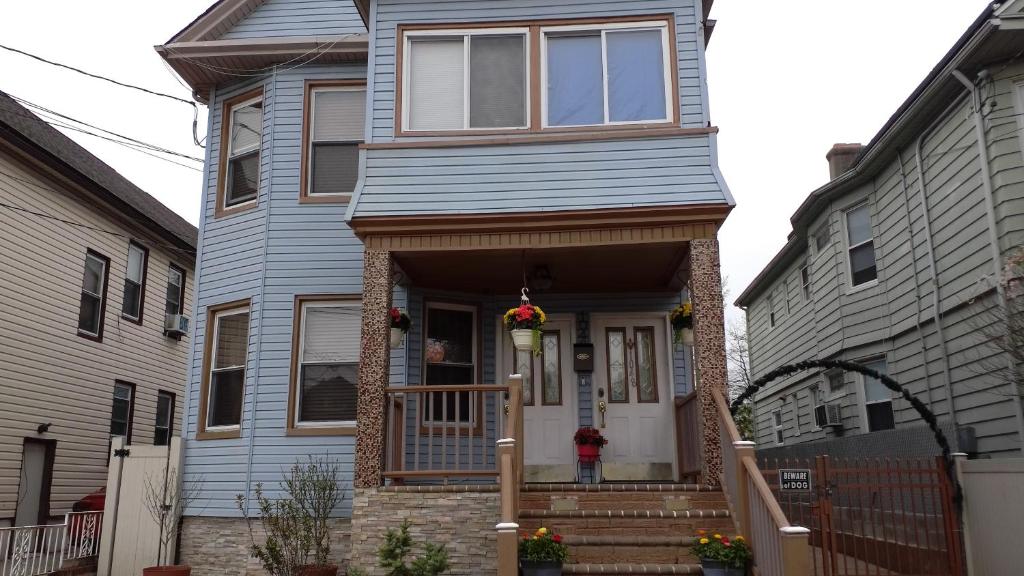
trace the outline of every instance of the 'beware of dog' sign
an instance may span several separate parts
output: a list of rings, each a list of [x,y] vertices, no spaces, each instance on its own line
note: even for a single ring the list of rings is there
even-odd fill
[[[811,473],[809,469],[779,469],[779,482],[781,491],[811,491]]]

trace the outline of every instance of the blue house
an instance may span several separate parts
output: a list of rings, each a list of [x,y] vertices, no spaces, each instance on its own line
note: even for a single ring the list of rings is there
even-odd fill
[[[697,522],[732,529],[728,511],[714,510],[720,476],[719,429],[713,392],[726,386],[717,231],[735,203],[716,164],[716,133],[708,108],[705,61],[712,0],[540,1],[481,0],[221,0],[156,50],[210,109],[190,371],[184,427],[186,480],[203,482],[184,524],[181,558],[202,573],[245,574],[248,536],[234,499],[262,483],[273,496],[283,471],[299,458],[325,454],[340,464],[347,500],[337,512],[334,552],[340,561],[371,569],[383,529],[410,518],[417,537],[449,544],[455,574],[481,574],[509,568],[497,554],[503,497],[512,488],[521,513],[502,529],[544,521],[573,533],[568,509],[596,494],[598,510],[623,508],[619,492],[645,492],[668,519],[664,534],[684,534]],[[502,318],[525,295],[547,315],[537,354],[515,348]],[[608,440],[597,462],[581,462],[572,438],[580,426],[595,426]],[[684,301],[692,301],[695,339],[676,343],[669,313]],[[413,328],[393,344],[388,330],[391,307],[408,311]],[[574,565],[601,566],[618,561],[583,545]],[[684,550],[658,561],[681,570],[695,561]]]

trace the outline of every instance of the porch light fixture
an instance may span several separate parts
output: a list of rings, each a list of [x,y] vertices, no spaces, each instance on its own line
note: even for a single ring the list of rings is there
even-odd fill
[[[534,290],[541,291],[549,290],[553,284],[553,278],[548,267],[544,265],[537,265],[529,276],[530,282]]]

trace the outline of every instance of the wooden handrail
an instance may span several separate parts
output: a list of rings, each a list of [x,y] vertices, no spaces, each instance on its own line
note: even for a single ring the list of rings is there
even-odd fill
[[[721,391],[717,389],[713,389],[712,394],[722,422],[725,428],[725,432],[728,436],[731,442],[742,441],[742,437],[739,433],[727,403]]]
[[[413,394],[420,394],[434,392],[494,392],[509,391],[509,385],[475,385],[423,385],[407,386],[389,387],[385,388],[385,393],[390,394],[408,393]]]
[[[763,476],[753,457],[744,457],[742,463],[746,472],[757,492],[759,497],[763,502],[772,518],[777,528],[786,528],[791,526]]]

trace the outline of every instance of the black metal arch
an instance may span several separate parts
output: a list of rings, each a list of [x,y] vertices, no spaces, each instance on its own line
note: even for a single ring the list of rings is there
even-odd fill
[[[776,368],[753,382],[730,404],[730,412],[734,416],[739,407],[765,385],[777,379],[790,376],[796,373],[816,368],[839,369],[858,373],[878,379],[889,389],[899,394],[908,401],[930,428],[946,462],[946,470],[955,488],[954,500],[959,504],[962,499],[962,491],[954,472],[954,463],[951,455],[952,451],[947,438],[938,425],[937,418],[930,409],[907,389],[887,375],[878,372],[857,363],[840,360],[807,360]]]

